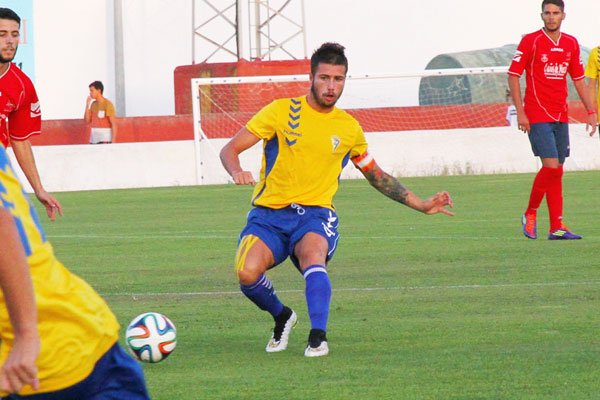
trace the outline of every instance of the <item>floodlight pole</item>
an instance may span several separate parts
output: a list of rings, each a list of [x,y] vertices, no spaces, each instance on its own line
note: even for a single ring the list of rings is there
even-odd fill
[[[192,65],[198,62],[207,62],[215,56],[230,58],[232,62],[241,59],[255,60],[290,59],[307,59],[307,53],[304,5],[304,0],[192,0]],[[208,54],[198,55],[197,47],[201,44],[208,45]],[[300,38],[302,42],[302,50],[298,50],[297,43]],[[216,29],[215,21],[220,24],[221,29]]]
[[[115,73],[115,100],[116,114],[119,116],[126,116],[125,76],[124,75],[124,57],[123,34],[123,23],[122,0],[113,0],[114,26],[114,51]]]

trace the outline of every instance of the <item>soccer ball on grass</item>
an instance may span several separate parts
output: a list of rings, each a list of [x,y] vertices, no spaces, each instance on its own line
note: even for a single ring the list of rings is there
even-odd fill
[[[140,315],[134,318],[127,328],[126,333],[126,341],[130,350],[137,359],[144,362],[154,363],[162,361],[169,356],[176,346],[177,341],[177,337],[175,325],[165,316],[159,313],[153,312],[149,312]]]

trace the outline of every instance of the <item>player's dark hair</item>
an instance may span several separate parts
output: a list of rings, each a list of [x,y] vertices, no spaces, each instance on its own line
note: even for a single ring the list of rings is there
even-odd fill
[[[89,87],[93,87],[98,90],[103,94],[104,86],[101,81],[93,81],[89,86]]]
[[[550,4],[552,4],[557,6],[560,8],[561,12],[564,12],[564,4],[563,0],[543,0],[541,8],[543,13],[545,5]]]
[[[318,68],[318,64],[322,63],[336,65],[341,65],[345,66],[347,73],[348,67],[348,61],[344,53],[345,47],[337,43],[328,42],[321,45],[321,47],[315,50],[311,58],[311,72],[314,76]]]
[[[20,18],[14,11],[8,8],[0,8],[0,19],[4,19],[16,21],[19,25],[20,28],[20,25],[21,20]]]

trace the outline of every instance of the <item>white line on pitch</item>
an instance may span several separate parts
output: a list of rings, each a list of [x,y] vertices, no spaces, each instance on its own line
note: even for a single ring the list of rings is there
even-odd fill
[[[94,235],[80,234],[78,235],[48,235],[48,238],[65,239],[157,239],[161,240],[168,239],[232,239],[234,240],[238,237],[234,235],[204,235],[200,234],[196,235],[185,234],[179,235],[139,235],[115,235],[111,234],[101,235]]]
[[[73,235],[47,235],[51,239],[121,239],[119,240],[152,239],[162,240],[169,239],[214,239],[237,240],[237,235],[202,235],[204,234],[192,235],[187,234],[181,235],[114,235],[110,234],[104,235],[98,235],[77,234]],[[409,240],[413,239],[426,240],[502,240],[518,240],[523,241],[522,236],[518,235],[511,237],[470,236],[429,236],[407,235],[371,236],[350,236],[341,234],[342,240],[358,240],[371,239],[376,240],[380,239],[395,240]],[[587,237],[590,238],[589,234]]]
[[[521,288],[526,287],[547,287],[570,286],[599,286],[600,282],[565,282],[545,283],[540,283],[491,284],[451,285],[417,286],[406,286],[371,288],[335,288],[331,291],[338,292],[400,291],[433,290],[473,289]],[[153,293],[121,293],[103,294],[104,297],[115,297],[119,296],[136,297],[166,297],[189,296],[206,296],[229,295],[241,295],[241,291],[205,291],[207,292]],[[276,290],[280,293],[303,293],[304,289],[291,289],[289,290]]]

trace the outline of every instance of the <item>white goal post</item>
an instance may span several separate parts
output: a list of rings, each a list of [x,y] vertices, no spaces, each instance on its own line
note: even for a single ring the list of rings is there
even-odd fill
[[[348,75],[345,90],[338,103],[339,107],[348,111],[358,119],[366,132],[392,132],[408,130],[450,129],[454,127],[497,126],[504,124],[507,102],[507,66],[426,70],[394,74]],[[196,78],[191,80],[192,103],[197,184],[224,183],[231,180],[219,162],[218,152],[225,142],[244,126],[248,119],[264,106],[277,98],[306,95],[309,88],[309,75],[288,75]]]

